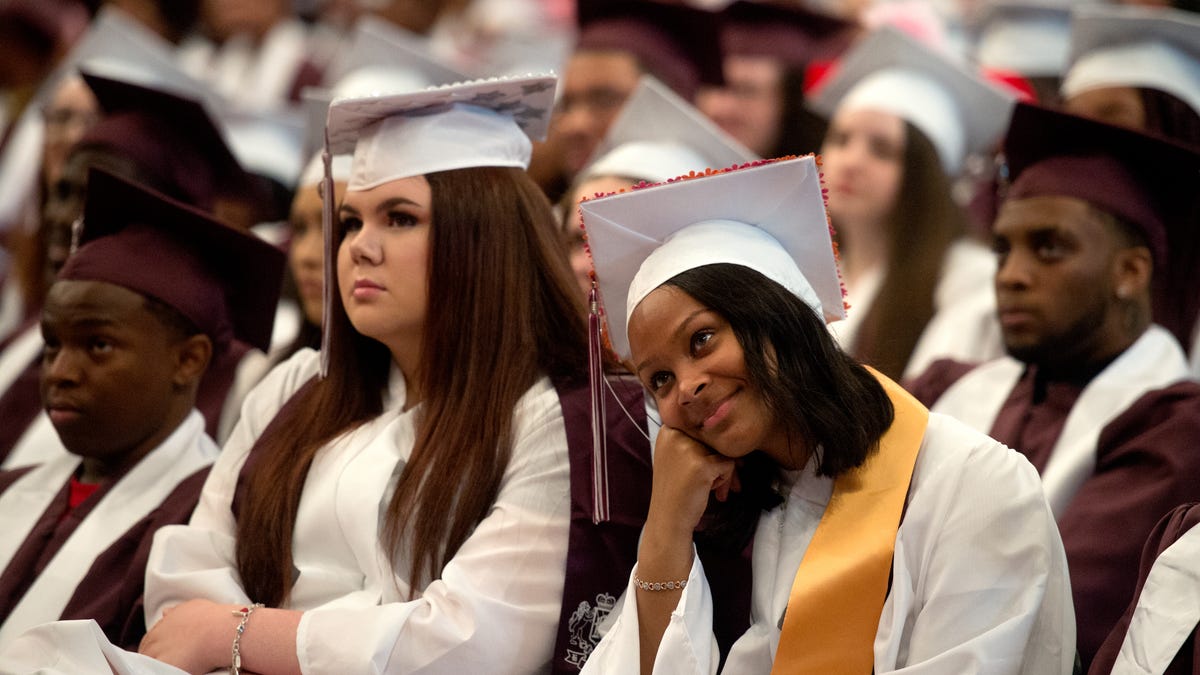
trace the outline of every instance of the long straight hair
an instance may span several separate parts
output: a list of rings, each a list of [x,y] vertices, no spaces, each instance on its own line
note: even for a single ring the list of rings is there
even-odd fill
[[[569,377],[585,373],[587,346],[585,312],[546,199],[521,169],[472,168],[427,174],[432,193],[433,224],[430,230],[429,293],[423,334],[421,379],[422,403],[418,413],[415,445],[385,512],[380,536],[395,566],[406,557],[412,594],[436,577],[492,506],[513,450],[513,407],[540,376]],[[329,376],[304,387],[259,438],[251,455],[261,455],[248,469],[248,489],[238,517],[237,564],[248,597],[275,607],[287,602],[292,584],[292,536],[302,488],[315,455],[328,441],[380,415],[392,357],[384,345],[355,331],[336,292],[332,294]],[[341,225],[335,223],[335,242],[342,238]]]
[[[900,378],[926,326],[935,313],[935,294],[947,251],[954,242],[967,232],[966,212],[953,201],[950,181],[931,142],[910,123],[906,123],[906,147],[901,188],[886,225],[886,271],[877,295],[866,312],[852,351],[856,357],[894,379]]]

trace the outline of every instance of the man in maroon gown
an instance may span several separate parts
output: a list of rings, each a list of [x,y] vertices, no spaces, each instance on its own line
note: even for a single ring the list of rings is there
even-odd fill
[[[934,410],[955,416],[1025,454],[1042,475],[1047,498],[1056,515],[1069,562],[1078,628],[1078,647],[1085,669],[1133,595],[1140,548],[1157,520],[1174,506],[1200,497],[1200,386],[1188,380],[1188,363],[1178,340],[1195,324],[1196,294],[1195,217],[1200,155],[1138,133],[1022,104],[1015,112],[1005,147],[1012,182],[992,230],[1000,265],[995,278],[998,312],[1009,357],[977,367],[940,360],[910,386],[910,391]]]
[[[261,347],[269,341],[282,275],[283,254],[269,244],[219,223],[200,212],[104,172],[92,170],[79,248],[68,260],[50,290],[41,319],[46,344],[41,362],[42,403],[70,455],[0,475],[0,647],[31,626],[60,619],[94,619],[114,644],[135,648],[145,631],[141,597],[146,562],[154,532],[163,525],[188,521],[218,446],[205,434],[203,418],[195,407],[200,382],[210,362],[227,351],[235,339]]]

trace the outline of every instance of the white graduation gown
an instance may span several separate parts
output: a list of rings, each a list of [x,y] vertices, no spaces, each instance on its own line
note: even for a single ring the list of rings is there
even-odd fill
[[[297,632],[297,656],[303,673],[436,672],[532,673],[546,669],[552,654],[559,616],[569,528],[569,469],[565,429],[557,392],[544,378],[523,396],[514,412],[514,448],[494,506],[442,571],[442,578],[420,589],[417,600],[409,601],[408,561],[393,568],[380,542],[381,512],[386,508],[398,471],[413,449],[417,408],[403,413],[404,379],[394,367],[384,414],[326,446],[314,459],[299,507],[294,537],[294,564],[300,572],[288,607],[305,611]],[[191,524],[160,529],[148,564],[146,596],[147,622],[152,627],[166,607],[197,597],[228,603],[250,603],[238,582],[234,555],[235,525],[230,506],[239,471],[255,440],[289,396],[318,370],[318,353],[305,349],[273,371],[246,399],[241,420],[213,469]]]
[[[934,360],[946,358],[967,362],[987,361],[1005,354],[997,316],[993,281],[996,265],[995,256],[984,245],[964,239],[956,242],[948,249],[934,293],[934,313],[915,346],[903,375],[905,379],[920,375]],[[882,271],[867,276],[849,292],[847,299],[851,306],[846,319],[829,325],[830,331],[845,349],[852,348],[863,320],[878,292],[882,277]]]
[[[1019,454],[945,416],[932,414],[914,471],[903,521],[897,534],[890,592],[885,603],[874,643],[874,673],[1025,673],[1043,675],[1072,672],[1075,640],[1074,617],[1063,547],[1033,467]],[[832,479],[816,477],[812,464],[795,474],[785,504],[761,516],[754,539],[751,626],[733,646],[723,672],[739,674],[769,674],[777,650],[781,623],[796,572],[832,493]],[[654,669],[655,674],[715,673],[718,664],[710,591],[700,559],[694,558],[687,586],[663,636]],[[631,583],[617,620],[588,660],[583,673],[635,673],[639,668],[637,600]]]

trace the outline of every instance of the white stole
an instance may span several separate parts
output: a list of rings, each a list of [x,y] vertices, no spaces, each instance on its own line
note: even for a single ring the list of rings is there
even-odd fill
[[[1200,622],[1200,527],[1193,527],[1158,556],[1152,567],[1144,585],[1112,671],[1112,675],[1141,674],[1162,674],[1170,664],[1187,638]]]
[[[17,441],[8,455],[0,465],[0,469],[11,469],[49,462],[70,456],[48,416],[43,409],[37,416]]]
[[[29,628],[45,622],[57,620],[99,554],[111,546],[135,524],[160,505],[179,483],[213,461],[219,450],[204,432],[204,419],[195,409],[163,443],[150,452],[109,490],[69,537],[0,627],[0,645],[4,645]],[[33,469],[0,496],[0,560],[6,567],[52,501],[80,463],[79,457],[69,455]]]
[[[1105,426],[1147,392],[1165,387],[1188,377],[1189,369],[1185,355],[1173,336],[1160,326],[1151,325],[1135,342],[1094,378],[1084,389],[1070,412],[1041,475],[1046,497],[1057,519],[1061,517],[1081,485],[1095,471],[1097,439]],[[933,407],[933,411],[950,415],[984,433],[989,433],[1001,408],[1024,370],[1024,364],[1008,356],[976,368],[950,387]]]
[[[34,325],[13,338],[6,349],[0,353],[0,395],[4,395],[16,380],[40,354],[44,343],[39,326]]]

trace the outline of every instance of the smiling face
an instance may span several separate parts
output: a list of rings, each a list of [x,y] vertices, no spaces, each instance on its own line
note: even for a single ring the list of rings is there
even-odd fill
[[[113,284],[95,281],[57,281],[48,293],[42,317],[42,330],[45,341],[41,375],[42,402],[64,446],[73,453],[88,458],[117,461],[124,456],[137,456],[157,446],[175,427],[168,423],[175,413],[183,381],[179,368],[182,338],[149,311],[144,296]]]
[[[1026,362],[1087,363],[1115,354],[1128,342],[1117,297],[1132,297],[1133,291],[1117,289],[1126,284],[1131,289],[1139,282],[1126,274],[1124,261],[1139,250],[1122,241],[1114,225],[1103,223],[1102,216],[1082,200],[1067,197],[1043,196],[1006,201],[994,225],[993,246],[999,258],[995,282],[998,313],[1006,348],[1011,355]],[[1141,255],[1148,258],[1148,250],[1141,248]]]
[[[647,295],[631,314],[628,333],[635,373],[656,403],[664,425],[675,428],[723,455],[734,458],[742,457],[755,450],[762,450],[782,466],[789,466],[793,460],[789,452],[786,432],[771,413],[758,388],[749,377],[742,347],[729,323],[719,314],[707,308],[678,288],[664,284]]]
[[[418,176],[392,181],[368,190],[347,192],[340,207],[340,242],[337,254],[337,272],[340,297],[348,317],[357,331],[386,345],[399,362],[404,360],[399,354],[415,355],[420,347],[428,299],[428,277],[432,212],[432,192],[426,177]]]

